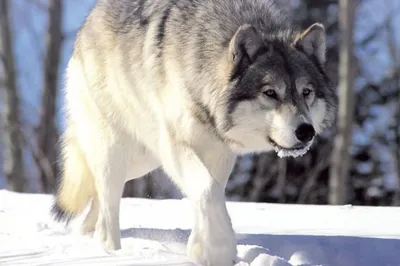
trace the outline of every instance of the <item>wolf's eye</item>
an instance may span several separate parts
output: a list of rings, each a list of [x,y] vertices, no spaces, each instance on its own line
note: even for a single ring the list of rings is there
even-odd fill
[[[304,97],[308,97],[312,92],[312,90],[308,88],[304,88],[306,89],[303,89],[302,94]]]
[[[278,96],[275,90],[271,89],[269,89],[265,91],[264,94],[269,97],[274,99],[278,99]]]

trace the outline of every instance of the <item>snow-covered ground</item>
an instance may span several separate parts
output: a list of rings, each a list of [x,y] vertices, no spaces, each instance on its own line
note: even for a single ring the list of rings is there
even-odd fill
[[[186,266],[193,265],[185,259],[185,247],[189,232],[190,220],[187,200],[165,200],[123,199],[121,209],[122,250],[115,252],[105,252],[91,237],[79,235],[78,228],[81,221],[81,216],[67,228],[53,222],[48,214],[52,200],[51,196],[45,195],[21,194],[0,190],[0,265],[133,265]],[[313,265],[364,266],[400,266],[400,208],[334,206],[308,206],[229,202],[228,207],[237,236],[240,262],[236,265],[267,266]]]

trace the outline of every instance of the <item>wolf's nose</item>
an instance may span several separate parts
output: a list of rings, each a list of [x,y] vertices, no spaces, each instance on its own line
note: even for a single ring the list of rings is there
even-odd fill
[[[311,141],[315,134],[315,131],[312,125],[311,124],[303,123],[302,125],[301,123],[295,131],[295,134],[297,139],[302,142],[306,142]]]

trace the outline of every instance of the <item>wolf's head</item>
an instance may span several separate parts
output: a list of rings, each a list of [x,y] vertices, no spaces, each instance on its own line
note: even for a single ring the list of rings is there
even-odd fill
[[[289,31],[280,32],[273,35],[262,34],[250,25],[241,26],[231,40],[228,48],[229,74],[229,83],[224,97],[227,108],[225,120],[228,121],[223,134],[236,152],[251,152],[275,149],[279,156],[295,156],[304,154],[310,147],[316,135],[331,126],[336,116],[337,99],[330,81],[324,71],[325,57],[325,30],[321,24],[314,24],[303,32],[296,33]]]

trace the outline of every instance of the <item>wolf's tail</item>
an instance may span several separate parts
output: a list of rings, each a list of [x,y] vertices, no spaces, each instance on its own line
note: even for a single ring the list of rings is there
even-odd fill
[[[95,196],[96,191],[93,176],[88,166],[86,157],[79,144],[76,138],[77,137],[65,135],[63,140],[62,153],[63,168],[61,177],[58,184],[54,202],[52,207],[51,212],[55,220],[61,222],[68,222],[73,218],[84,210],[91,198]]]

